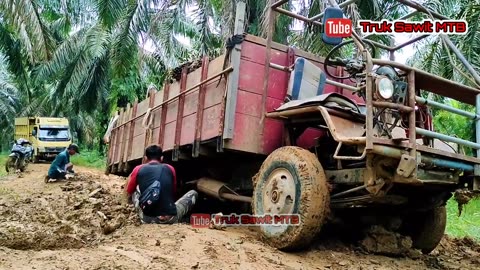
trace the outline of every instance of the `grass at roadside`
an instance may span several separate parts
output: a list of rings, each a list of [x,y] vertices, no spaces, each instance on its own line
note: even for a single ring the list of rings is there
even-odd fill
[[[105,157],[101,155],[98,151],[91,151],[85,150],[81,152],[81,155],[76,155],[71,158],[71,162],[75,165],[85,167],[95,168],[100,169],[104,169],[106,165]],[[5,163],[7,159],[8,154],[4,153],[0,153],[0,176],[4,176],[7,174],[5,170]]]
[[[5,165],[8,155],[3,153],[0,153],[0,177],[3,176],[5,176],[7,174],[5,170]]]
[[[462,215],[458,218],[458,210],[457,203],[452,199],[450,199],[447,204],[447,216],[448,214],[446,233],[452,236],[457,237],[463,237],[468,236],[476,239],[480,241],[480,199],[473,200],[463,208]]]
[[[98,151],[92,150],[94,151],[82,150],[81,154],[71,157],[71,162],[75,165],[73,166],[91,167],[89,168],[105,169],[106,163],[105,157],[101,155]]]

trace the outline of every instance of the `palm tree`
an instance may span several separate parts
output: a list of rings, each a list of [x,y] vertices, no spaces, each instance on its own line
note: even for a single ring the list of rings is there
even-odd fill
[[[448,1],[431,0],[423,3],[434,11],[453,19],[462,19],[468,21],[469,29],[467,35],[451,35],[450,38],[478,72],[480,72],[480,1],[470,1],[466,0],[456,1],[446,0]],[[471,78],[463,67],[461,63],[452,53],[448,47],[439,36],[433,36],[426,39],[415,48],[416,54],[410,59],[409,63],[417,67],[441,76],[445,78],[454,80],[475,87],[480,87]]]
[[[0,151],[1,153],[3,141],[4,142],[8,140],[6,134],[11,134],[13,125],[13,120],[15,115],[18,111],[19,107],[19,92],[13,79],[13,77],[7,69],[6,56],[0,53],[0,125],[3,131],[0,135]]]
[[[0,50],[5,56],[5,64],[17,88],[17,100],[25,106],[22,113],[65,116],[71,118],[79,138],[90,140],[95,137],[90,132],[92,125],[100,128],[106,125],[108,112],[144,96],[147,84],[154,83],[160,89],[163,81],[168,75],[168,70],[184,62],[206,55],[214,57],[222,53],[224,40],[232,34],[234,23],[236,0],[87,0],[83,1],[29,0],[6,0],[0,2]],[[478,5],[466,0],[458,1],[445,1],[431,0],[427,4],[444,15],[450,13],[469,20],[471,26],[468,35],[454,39],[478,69]],[[277,16],[274,36],[275,41],[323,55],[331,49],[320,41],[320,28],[305,24],[299,31],[290,31],[294,21],[286,16]],[[397,18],[406,12],[396,1],[361,0],[343,10],[354,20],[363,19]],[[426,60],[414,63],[441,75],[453,74],[454,79],[460,78],[457,72],[453,72],[442,52],[442,43],[430,38],[419,51],[417,59]],[[261,36],[265,29],[264,13],[267,0],[256,1],[247,0],[247,33]],[[323,11],[326,6],[322,1],[310,0],[288,1],[285,6],[297,9],[302,15],[310,17]],[[388,44],[389,37],[370,37]]]
[[[463,0],[459,1],[445,0],[430,0],[423,3],[431,10],[453,19],[462,19],[467,21],[469,26],[467,35],[450,35],[450,38],[478,73],[480,73],[480,0],[473,1]],[[415,47],[416,52],[413,57],[407,62],[414,66],[432,73],[473,87],[480,88],[472,78],[455,55],[450,51],[449,47],[445,44],[440,36],[431,36]],[[474,141],[474,133],[473,122],[462,117],[441,111],[437,110],[433,110],[435,127],[438,132],[452,136],[456,135],[464,139]],[[437,101],[442,102],[460,109],[474,112],[474,107],[469,105],[460,103],[437,95],[430,94],[428,97]],[[451,123],[447,126],[443,123]],[[466,152],[471,154],[471,150]]]

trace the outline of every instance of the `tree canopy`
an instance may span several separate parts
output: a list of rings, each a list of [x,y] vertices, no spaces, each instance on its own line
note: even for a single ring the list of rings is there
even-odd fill
[[[107,125],[110,113],[137,98],[143,100],[148,85],[155,84],[159,90],[170,69],[186,61],[197,59],[203,55],[218,56],[223,52],[224,42],[233,32],[236,1],[231,0],[22,0],[5,0],[0,2],[0,125],[5,131],[0,136],[0,144],[11,139],[14,117],[32,115],[68,117],[78,142],[91,146],[98,142]],[[434,11],[454,18],[467,20],[470,26],[468,35],[454,37],[454,42],[480,72],[479,41],[480,1],[427,0],[422,2]],[[429,38],[416,48],[416,54],[411,60],[411,64],[436,74],[471,85],[471,79],[462,75],[462,67],[438,38]],[[293,27],[299,24],[287,16],[277,16],[273,40],[322,55],[332,48],[322,43],[319,34],[321,29],[311,25],[303,25],[299,28]],[[345,9],[346,15],[354,19],[397,19],[409,11],[394,0],[361,0]],[[266,27],[264,18],[267,0],[247,0],[247,32],[259,36],[265,36]],[[324,10],[328,1],[306,0],[297,0],[286,3],[304,16],[312,16]],[[371,37],[385,43],[389,42],[390,36]]]

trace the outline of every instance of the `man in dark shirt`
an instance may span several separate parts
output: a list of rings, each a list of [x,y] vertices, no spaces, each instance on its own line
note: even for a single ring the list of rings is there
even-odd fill
[[[148,223],[171,224],[178,222],[191,210],[198,196],[197,192],[193,190],[188,192],[176,202],[174,200],[176,192],[176,176],[175,169],[170,165],[162,163],[162,157],[163,153],[161,147],[153,145],[146,148],[145,155],[147,163],[135,167],[130,176],[130,180],[126,186],[126,191],[129,198],[131,198],[139,214],[140,218],[143,223]],[[148,215],[143,212],[139,205],[140,196],[156,181],[160,182],[160,191],[159,200],[155,205],[154,209],[149,212]]]
[[[73,165],[70,161],[70,156],[80,153],[79,148],[76,144],[70,144],[65,150],[59,153],[51,164],[48,173],[48,181],[54,181],[58,179],[65,179],[68,172],[73,172]]]

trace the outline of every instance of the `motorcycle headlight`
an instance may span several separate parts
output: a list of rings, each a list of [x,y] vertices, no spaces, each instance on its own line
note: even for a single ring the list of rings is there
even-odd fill
[[[392,80],[389,79],[385,77],[381,78],[380,78],[377,83],[377,90],[379,95],[384,99],[389,99],[393,96],[394,92],[394,86]]]

